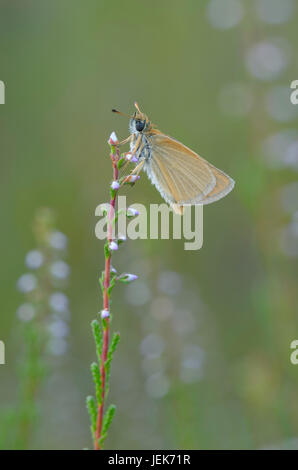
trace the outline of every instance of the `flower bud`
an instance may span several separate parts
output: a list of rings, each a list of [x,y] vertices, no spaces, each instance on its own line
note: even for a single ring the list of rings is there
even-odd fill
[[[138,277],[137,275],[128,273],[124,273],[119,276],[118,280],[124,283],[129,283],[134,281],[138,279]]]
[[[108,318],[110,317],[110,313],[109,310],[105,309],[101,311],[101,318],[103,319]]]
[[[125,180],[126,183],[135,183],[139,178],[140,180],[140,176],[138,175],[129,175]]]
[[[135,163],[139,161],[138,160],[137,157],[130,152],[127,152],[125,155],[125,160],[131,162]]]
[[[111,145],[116,145],[118,143],[118,139],[116,133],[113,131],[110,136],[108,142]]]
[[[116,274],[117,272],[117,271],[111,264],[110,271],[112,274]]]
[[[113,190],[118,190],[120,186],[119,182],[115,180],[115,181],[112,182],[111,187]]]
[[[127,215],[130,216],[135,216],[139,215],[139,211],[131,207],[129,207],[127,211]]]
[[[110,242],[109,246],[109,250],[112,251],[116,251],[118,250],[118,246],[117,242],[113,241],[111,242]]]

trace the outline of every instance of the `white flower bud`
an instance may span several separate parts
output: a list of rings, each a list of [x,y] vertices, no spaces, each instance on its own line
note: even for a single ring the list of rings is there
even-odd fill
[[[113,181],[111,185],[111,188],[114,190],[118,190],[120,187],[120,185],[118,181]]]
[[[138,211],[135,209],[131,207],[129,207],[127,211],[127,215],[130,216],[135,216],[139,215],[139,211]]]
[[[108,143],[111,145],[116,145],[118,143],[118,139],[116,133],[113,131],[110,136]]]
[[[125,273],[118,277],[121,282],[128,283],[132,282],[138,279],[138,276],[134,274],[126,273]]]
[[[131,162],[135,163],[139,161],[138,160],[136,156],[130,152],[127,152],[125,155],[125,160]]]
[[[129,175],[125,180],[126,183],[134,183],[141,178],[140,177],[139,175]]]
[[[109,310],[105,309],[101,311],[101,318],[103,319],[108,318],[110,317],[110,313]]]
[[[113,242],[110,242],[109,246],[109,250],[112,251],[117,251],[118,249],[118,245],[115,241],[111,241]]]

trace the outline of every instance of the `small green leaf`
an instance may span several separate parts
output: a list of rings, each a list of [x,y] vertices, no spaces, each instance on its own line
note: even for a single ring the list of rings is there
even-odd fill
[[[99,320],[93,320],[91,324],[93,334],[96,346],[96,350],[99,362],[100,360],[101,355],[102,351],[102,341],[103,343],[102,332],[101,327],[98,321]]]
[[[125,161],[126,161],[124,156],[121,156],[117,164],[117,168],[119,169],[124,165]]]
[[[105,435],[106,435],[108,431],[114,416],[115,415],[116,407],[115,405],[110,405],[106,412],[104,416],[102,430],[102,434]]]
[[[99,322],[96,319],[91,322],[91,323],[93,334],[95,340],[96,346],[100,347],[102,343],[102,334]]]
[[[115,334],[114,332],[112,339],[108,354],[113,354],[115,351],[120,340],[120,335],[117,331]]]
[[[91,432],[93,437],[94,437],[96,429],[97,413],[97,409],[94,397],[92,396],[87,396],[86,400],[86,404],[88,412],[90,417],[91,423]]]
[[[105,257],[107,259],[109,258],[111,254],[109,248],[109,244],[110,243],[106,242],[104,247]]]
[[[104,330],[106,330],[108,325],[107,318],[102,318],[102,326]]]
[[[111,277],[109,288],[108,286],[107,293],[109,297],[110,297],[112,290],[115,285],[116,281],[116,279],[114,276],[112,279]]]
[[[110,405],[106,412],[104,416],[102,430],[102,434],[98,441],[99,446],[102,448],[104,442],[107,437],[107,433],[110,427],[112,421],[115,414],[116,409],[115,405]]]
[[[103,271],[100,278],[99,277],[99,282],[102,292],[104,291],[104,284],[105,272]]]
[[[107,436],[108,435],[104,434],[101,436],[102,437],[98,439],[98,443],[100,448],[103,448],[103,444]]]
[[[102,404],[102,387],[101,376],[98,364],[96,364],[95,362],[91,364],[91,371],[95,387],[96,393],[96,398],[97,402],[99,405]]]
[[[114,333],[109,349],[106,362],[105,363],[104,368],[105,366],[106,378],[106,385],[105,390],[106,396],[108,395],[109,391],[109,386],[110,372],[111,364],[113,357],[113,355],[116,350],[118,344],[120,340],[120,334],[118,333]]]

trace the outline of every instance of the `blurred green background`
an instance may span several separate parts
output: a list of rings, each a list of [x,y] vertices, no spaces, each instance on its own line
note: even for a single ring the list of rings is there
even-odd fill
[[[190,448],[213,449],[280,447],[298,447],[298,366],[290,364],[290,343],[298,337],[297,294],[298,181],[298,107],[290,104],[291,82],[297,78],[297,0],[163,0],[158,2],[86,0],[0,0],[0,22],[1,79],[6,84],[6,103],[0,107],[1,171],[1,309],[0,338],[6,344],[6,365],[0,366],[0,399],[2,408],[13,404],[18,393],[17,365],[21,348],[14,332],[19,320],[15,312],[24,299],[16,287],[17,280],[26,270],[24,255],[35,247],[32,225],[37,209],[46,206],[56,211],[58,228],[68,236],[68,260],[71,270],[68,291],[71,314],[67,351],[50,361],[52,370],[37,400],[40,408],[39,426],[29,446],[36,449],[79,449],[92,446],[84,397],[93,391],[88,365],[96,358],[89,324],[102,307],[97,278],[103,266],[103,243],[95,238],[95,206],[107,200],[111,171],[106,140],[113,129],[121,139],[127,137],[127,119],[111,114],[113,106],[131,114],[135,99],[161,130],[180,140],[232,176],[236,182],[235,190],[225,199],[204,208],[204,245],[200,251],[183,251],[183,241],[149,240],[127,241],[112,262],[118,270],[139,274],[137,283],[116,288],[113,295],[113,329],[121,332],[121,340],[112,368],[110,400],[117,404],[117,412],[105,447],[112,449]],[[160,196],[144,175],[134,189],[126,191],[129,203],[161,203]]]

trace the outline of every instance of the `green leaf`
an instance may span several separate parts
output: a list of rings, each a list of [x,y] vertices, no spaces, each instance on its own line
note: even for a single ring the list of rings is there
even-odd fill
[[[100,324],[98,321],[99,320],[93,320],[91,323],[92,330],[96,346],[96,347],[97,356],[100,363],[100,359],[102,351],[102,344],[103,340],[102,336],[102,332]]]
[[[102,434],[105,435],[106,435],[109,429],[114,416],[115,415],[116,407],[115,405],[110,405],[106,412],[104,416],[102,430]]]
[[[93,437],[94,437],[96,430],[97,413],[97,409],[94,397],[92,396],[87,396],[86,400],[86,404],[88,412],[90,417],[91,423],[91,432]]]
[[[101,287],[102,293],[104,290],[104,283],[105,273],[106,272],[102,271],[101,276],[99,279],[99,283]]]
[[[100,436],[102,437],[98,439],[98,443],[100,448],[104,447],[103,446],[103,444],[107,436],[105,433],[104,435]]]
[[[114,277],[112,278],[111,278],[109,287],[108,287],[107,291],[108,297],[110,297],[112,290],[115,285],[116,281],[116,278]]]
[[[109,258],[111,254],[110,255],[109,244],[107,241],[104,247],[105,257],[107,259]]]
[[[102,448],[104,442],[107,437],[107,433],[110,427],[112,421],[115,414],[116,409],[115,405],[110,405],[106,412],[104,416],[102,430],[102,434],[99,440],[98,441],[99,446]]]
[[[111,364],[113,357],[115,351],[120,340],[120,334],[118,333],[114,333],[109,349],[106,362],[105,363],[104,368],[105,366],[106,378],[106,388],[105,392],[107,397],[109,390],[109,386],[110,372]]]
[[[101,405],[102,403],[102,386],[100,370],[98,364],[96,364],[95,362],[91,364],[91,371],[95,387],[96,393],[96,398],[98,405]]]
[[[117,164],[117,168],[119,169],[124,165],[125,161],[126,161],[124,156],[121,156]]]
[[[102,321],[102,326],[104,330],[106,330],[108,325],[107,318],[103,318]],[[110,314],[110,319],[111,317],[111,312]]]
[[[115,334],[114,332],[112,339],[108,354],[108,357],[114,353],[120,340],[120,335],[117,331]]]

